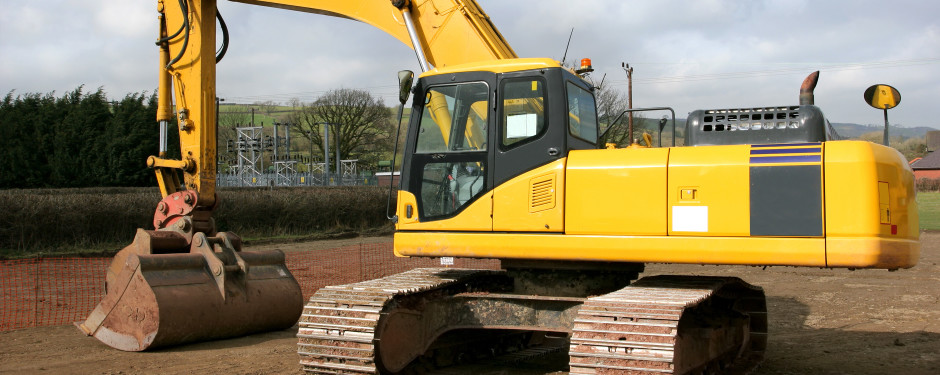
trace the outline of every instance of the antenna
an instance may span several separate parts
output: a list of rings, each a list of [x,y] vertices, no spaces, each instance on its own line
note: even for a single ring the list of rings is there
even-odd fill
[[[568,43],[567,41],[566,47],[561,63],[562,67],[563,66],[567,65],[565,63],[568,50],[570,46],[571,39],[573,35],[574,28],[572,28],[570,33],[569,36]]]

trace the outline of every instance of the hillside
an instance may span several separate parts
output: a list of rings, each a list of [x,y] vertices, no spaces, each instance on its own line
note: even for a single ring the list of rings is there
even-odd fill
[[[864,134],[874,132],[883,132],[884,128],[883,125],[863,125],[851,123],[832,123],[833,126],[840,135],[847,138],[858,138]],[[928,127],[902,127],[890,126],[889,133],[892,137],[899,136],[903,138],[917,138],[924,137],[928,131],[935,131],[939,129]]]

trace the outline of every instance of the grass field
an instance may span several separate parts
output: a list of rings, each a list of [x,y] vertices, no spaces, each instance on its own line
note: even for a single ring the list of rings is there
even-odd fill
[[[932,230],[940,230],[940,192],[918,192],[917,197],[920,225],[921,229]]]

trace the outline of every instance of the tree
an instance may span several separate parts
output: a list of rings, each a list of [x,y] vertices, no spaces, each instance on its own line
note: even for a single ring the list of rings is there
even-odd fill
[[[394,128],[391,120],[393,116],[392,111],[382,103],[381,99],[374,97],[367,91],[352,89],[339,89],[329,91],[311,104],[302,104],[300,110],[292,113],[288,121],[294,134],[311,141],[319,156],[323,154],[323,136],[324,124],[328,124],[330,134],[330,158],[335,157],[335,145],[338,137],[341,159],[358,159],[360,168],[374,170],[378,162],[391,150],[394,134]]]
[[[158,127],[155,120],[157,103],[155,95],[130,94],[120,101],[109,102],[101,88],[92,93],[84,93],[80,87],[58,98],[51,94],[25,94],[14,97],[11,91],[0,102],[0,188],[79,187],[104,186],[155,186],[155,179],[152,170],[147,169],[145,163],[148,156],[157,154],[158,144]],[[168,142],[170,157],[179,157],[178,136],[170,130]],[[171,130],[175,128],[175,121],[171,121]]]
[[[898,150],[908,161],[918,157],[922,157],[926,155],[926,137],[904,138],[900,136],[893,136],[889,138],[890,146]],[[882,144],[883,142],[883,131],[876,131],[863,134],[858,138],[861,140],[868,141],[873,143]]]
[[[626,95],[621,91],[611,88],[602,87],[596,90],[595,97],[598,113],[598,119],[603,136],[598,140],[601,147],[607,143],[615,143],[620,147],[629,146],[632,142],[630,138],[627,119],[629,113],[619,117],[629,107]],[[659,130],[654,131],[650,121],[646,121],[645,117],[638,113],[634,113],[634,131],[633,138],[637,139],[641,139],[643,131],[647,131],[655,137]]]

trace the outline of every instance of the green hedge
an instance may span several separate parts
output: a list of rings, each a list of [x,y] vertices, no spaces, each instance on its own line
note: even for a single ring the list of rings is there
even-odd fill
[[[43,254],[86,253],[113,253],[131,242],[137,228],[152,229],[153,212],[161,197],[156,188],[87,188],[83,189],[54,189],[0,190],[0,257],[16,257]],[[278,237],[301,237],[351,231],[362,232],[391,230],[391,225],[385,216],[387,189],[375,187],[297,187],[293,188],[230,188],[219,191],[220,202],[213,216],[220,231],[231,231],[246,239]]]

